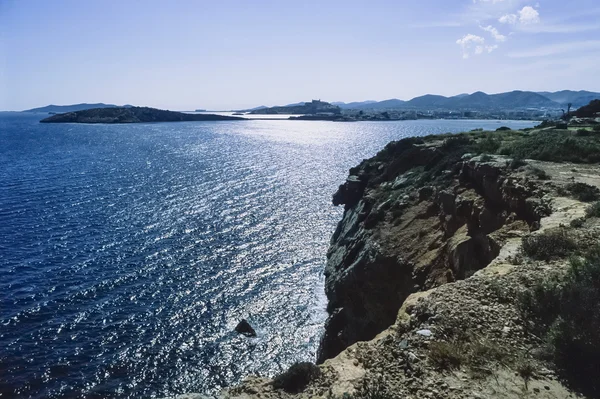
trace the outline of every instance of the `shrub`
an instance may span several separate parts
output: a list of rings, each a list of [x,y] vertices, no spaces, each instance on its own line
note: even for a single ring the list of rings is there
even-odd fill
[[[512,130],[511,128],[504,126],[502,126],[498,128],[497,127],[496,131],[508,131]]]
[[[575,218],[577,219],[573,219],[570,223],[570,226],[574,228],[580,228],[584,225],[585,221],[585,219],[583,218]]]
[[[526,361],[522,361],[517,364],[517,365],[516,369],[519,375],[524,380],[525,388],[527,391],[529,381],[533,378],[535,374],[535,369],[531,362]]]
[[[596,132],[600,132],[600,123],[599,125],[596,125],[593,127],[593,131]]]
[[[475,146],[475,150],[480,153],[486,153],[493,154],[497,152],[501,145],[501,141],[487,134],[486,137],[480,140]]]
[[[586,216],[587,218],[596,217],[600,217],[600,201],[598,201],[591,205],[586,209]]]
[[[511,160],[510,165],[509,165],[512,170],[517,169],[523,166],[527,165],[527,161],[526,163],[522,158],[516,157]]]
[[[527,174],[530,175],[534,176],[540,180],[547,180],[551,179],[550,175],[545,171],[544,170],[534,166],[530,166],[527,171]]]
[[[567,379],[586,395],[593,397],[600,395],[600,381],[597,377],[600,364],[600,247],[596,247],[586,253],[585,258],[573,258],[569,269],[563,281],[544,281],[537,285],[526,295],[521,297],[521,306],[531,310],[531,315],[545,329],[545,333],[555,364]]]
[[[579,136],[588,136],[592,134],[593,133],[589,130],[585,129],[579,129],[576,131],[576,135]]]
[[[540,234],[527,236],[522,239],[523,252],[533,259],[549,261],[554,258],[567,256],[577,249],[576,242],[569,235],[566,230],[562,228],[548,230]]]
[[[471,144],[471,139],[466,136],[460,135],[455,135],[457,136],[452,136],[444,140],[441,149],[445,151],[453,150],[458,148],[465,147]]]
[[[573,261],[560,295],[561,303],[559,314],[549,333],[550,342],[555,351],[555,358],[557,362],[566,373],[595,397],[600,393],[600,382],[597,377],[600,367],[600,256],[596,255],[584,260],[577,260]]]
[[[482,156],[481,154],[480,161],[483,162],[489,162],[493,160],[493,157],[487,154],[483,154]]]
[[[396,398],[385,387],[383,379],[379,378],[378,380],[374,381],[368,381],[363,382],[363,385],[358,388],[356,394],[353,396],[349,396],[350,398],[363,399],[391,399]]]
[[[432,342],[429,346],[429,359],[434,366],[435,367],[441,370],[445,370],[458,369],[463,363],[466,360],[464,346],[457,341],[452,341],[450,342]]]
[[[321,372],[319,367],[312,363],[308,362],[299,362],[294,364],[285,372],[275,377],[273,381],[273,385],[275,389],[282,389],[289,393],[298,393],[304,390],[309,383],[320,376]]]
[[[561,162],[566,161],[579,163],[600,162],[600,141],[597,135],[587,137],[573,136],[569,132],[551,131],[537,131],[506,144],[501,148],[500,153],[514,158],[525,158],[536,159],[546,161]]]
[[[575,198],[581,201],[588,202],[595,201],[600,198],[600,191],[597,187],[584,183],[579,182],[575,183],[567,184],[566,188]]]

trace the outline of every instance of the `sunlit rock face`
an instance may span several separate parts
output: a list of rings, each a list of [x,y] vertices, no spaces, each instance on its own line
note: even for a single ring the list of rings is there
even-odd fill
[[[318,363],[331,358],[353,343],[370,339],[393,323],[404,300],[412,293],[464,278],[484,267],[498,255],[500,247],[493,233],[508,223],[534,224],[548,211],[540,199],[543,192],[506,175],[509,160],[497,156],[486,160],[464,154],[468,147],[445,142],[427,143],[412,138],[390,144],[376,156],[351,169],[347,180],[333,196],[333,204],[345,206],[344,215],[332,237],[325,274],[329,316],[319,350]]]

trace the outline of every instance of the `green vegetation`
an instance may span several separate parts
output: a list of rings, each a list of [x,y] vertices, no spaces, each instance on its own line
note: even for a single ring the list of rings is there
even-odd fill
[[[585,221],[585,218],[575,218],[577,219],[573,219],[570,223],[570,226],[574,228],[580,228],[584,225]]]
[[[587,105],[579,108],[574,112],[577,117],[582,117],[591,118],[595,116],[596,114],[600,113],[600,99],[597,99],[593,100]]]
[[[576,257],[571,258],[570,267],[564,279],[550,279],[540,282],[520,297],[520,307],[525,311],[526,321],[533,319],[543,332],[556,365],[562,370],[562,374],[584,394],[594,398],[600,396],[600,381],[597,377],[600,369],[600,302],[600,247],[596,246],[585,254],[584,258]]]
[[[509,156],[515,158],[525,158],[536,159],[544,161],[561,162],[588,163],[600,162],[600,137],[592,136],[574,136],[568,132],[552,130],[545,130],[543,131],[536,131],[512,141],[504,143],[499,152],[503,155]]]
[[[586,216],[587,218],[596,217],[600,218],[600,201],[598,201],[591,205],[586,209]]]
[[[518,363],[516,368],[519,375],[524,381],[525,386],[525,390],[528,390],[528,384],[530,380],[534,377],[535,373],[535,369],[533,365],[528,361],[525,360]]]
[[[466,366],[474,376],[482,376],[490,373],[491,369],[490,364],[502,365],[506,363],[508,359],[508,353],[501,348],[484,339],[479,339],[467,336],[464,333],[462,337],[457,337],[447,342],[442,341],[432,342],[429,346],[429,360],[436,369],[448,371],[458,369],[462,366]]]
[[[550,229],[538,234],[528,236],[523,238],[522,241],[523,250],[525,254],[534,259],[548,261],[553,259],[567,256],[574,252],[577,248],[577,245],[574,239],[570,236],[565,228],[559,228],[555,229]]]
[[[511,160],[509,167],[514,170],[526,165],[527,165],[527,162],[526,162],[521,158],[516,157]]]
[[[572,183],[566,186],[567,191],[571,193],[573,197],[580,201],[588,202],[595,201],[600,199],[600,191],[597,187],[584,183],[578,182],[576,183]]]
[[[397,397],[392,394],[386,389],[384,381],[381,378],[375,381],[366,382],[356,390],[358,391],[356,393],[352,398],[359,399],[393,399]]]
[[[495,154],[501,146],[501,140],[490,135],[486,135],[485,137],[475,144],[475,148],[476,152],[488,154]]]
[[[534,166],[530,166],[527,170],[527,174],[535,177],[540,180],[547,180],[551,179],[550,175],[545,171],[544,170]]]
[[[464,345],[456,340],[449,342],[432,342],[429,347],[429,360],[435,367],[441,370],[447,370],[458,369],[467,360],[464,351]]]
[[[276,389],[282,389],[289,393],[296,393],[300,392],[312,381],[320,376],[321,372],[319,367],[312,363],[308,362],[299,362],[293,364],[287,371],[277,376],[273,379],[273,387]]]

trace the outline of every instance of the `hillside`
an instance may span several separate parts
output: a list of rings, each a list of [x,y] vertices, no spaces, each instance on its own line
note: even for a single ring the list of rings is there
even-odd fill
[[[540,92],[522,91],[518,90],[504,93],[488,94],[480,91],[470,94],[462,94],[450,97],[432,94],[416,97],[407,101],[393,99],[376,102],[371,101],[348,103],[335,103],[343,109],[356,110],[366,110],[370,109],[377,110],[395,109],[416,110],[452,110],[456,111],[473,110],[491,111],[496,110],[508,110],[538,108],[558,110],[565,107],[567,103],[572,103],[574,108],[588,104],[592,99],[600,99],[600,93],[585,91],[575,91],[565,90],[557,92]]]
[[[578,117],[588,118],[599,117],[600,115],[600,99],[596,99],[598,100],[593,100],[588,104],[577,109],[574,114]]]
[[[256,109],[250,112],[252,114],[290,114],[294,115],[301,114],[317,114],[321,113],[334,114],[342,113],[340,107],[318,100],[314,100],[311,102],[293,104],[286,106],[281,106]]]
[[[595,99],[600,99],[600,93],[596,92],[592,92],[583,90],[579,91],[563,90],[564,91],[552,92],[540,92],[538,93],[549,99],[558,103],[565,106],[570,102],[574,108],[577,108],[587,104],[591,101]]]
[[[189,114],[146,107],[131,107],[127,108],[120,107],[116,108],[99,108],[59,114],[46,118],[40,121],[42,123],[136,123],[159,122],[202,121],[243,120],[245,118],[208,114]]]
[[[91,109],[100,108],[115,108],[120,107],[127,108],[132,106],[130,105],[119,106],[112,104],[97,103],[93,104],[83,103],[78,104],[66,105],[50,105],[42,107],[26,110],[21,112],[53,112],[58,113],[73,112]]]

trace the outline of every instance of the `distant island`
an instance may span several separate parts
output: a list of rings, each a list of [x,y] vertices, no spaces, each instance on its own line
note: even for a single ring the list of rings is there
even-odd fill
[[[146,107],[115,107],[111,108],[97,108],[59,114],[51,116],[40,121],[42,123],[106,123],[108,124],[121,123],[171,122],[194,121],[213,121],[236,120],[244,120],[244,118],[211,114],[190,114]]]
[[[311,102],[292,104],[285,106],[279,106],[267,108],[263,108],[255,109],[250,112],[252,114],[284,114],[301,115],[305,114],[318,115],[318,114],[325,115],[333,115],[342,113],[340,107],[318,100],[312,100]]]
[[[129,108],[133,105],[125,105],[121,106],[112,104],[98,103],[88,104],[90,103],[78,103],[80,104],[62,105],[54,105],[52,104],[47,106],[30,109],[21,112],[36,112],[57,113],[74,112],[91,109],[102,108]]]

